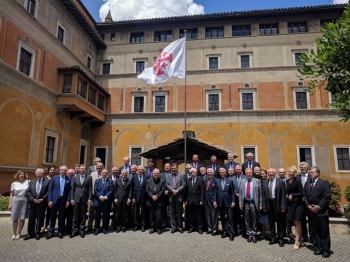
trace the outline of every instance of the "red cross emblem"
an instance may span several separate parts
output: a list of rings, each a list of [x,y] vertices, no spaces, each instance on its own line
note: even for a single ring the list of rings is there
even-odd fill
[[[162,75],[164,74],[164,70],[171,64],[172,60],[172,54],[169,54],[163,51],[158,55],[158,56],[155,62],[155,64],[153,68],[156,75],[157,76]]]

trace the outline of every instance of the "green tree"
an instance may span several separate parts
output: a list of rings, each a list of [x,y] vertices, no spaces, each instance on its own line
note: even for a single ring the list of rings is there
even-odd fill
[[[321,28],[323,35],[316,39],[316,43],[317,51],[311,50],[310,55],[302,54],[301,57],[304,63],[303,68],[298,70],[301,75],[298,77],[302,80],[310,80],[310,90],[317,88],[324,88],[335,96],[335,102],[330,103],[328,106],[337,111],[343,121],[348,121],[350,118],[350,38],[350,19],[349,4],[348,2],[341,17],[337,21],[326,23],[326,28]]]

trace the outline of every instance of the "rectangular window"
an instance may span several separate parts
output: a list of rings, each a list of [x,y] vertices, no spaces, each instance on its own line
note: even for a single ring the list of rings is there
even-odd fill
[[[288,26],[288,33],[302,33],[307,32],[307,29],[306,22],[294,22],[292,23],[288,23],[287,28]]]
[[[172,39],[172,31],[158,31],[160,32],[155,32],[154,35],[154,41],[171,41]]]
[[[100,110],[104,111],[105,109],[105,97],[99,93],[98,96],[98,101],[97,106]]]
[[[219,94],[208,94],[208,111],[219,111]]]
[[[221,28],[206,28],[205,31],[205,38],[215,38],[224,37],[224,31],[223,27],[219,27]]]
[[[25,49],[23,48],[21,48],[19,62],[19,71],[23,73],[28,76],[30,76],[31,72],[32,58],[32,54]]]
[[[91,58],[89,55],[87,58],[87,66],[90,70],[91,68]]]
[[[96,105],[96,97],[97,91],[95,89],[91,88],[89,88],[89,93],[88,100],[91,104]]]
[[[242,96],[242,110],[253,110],[254,108],[254,104],[253,93],[243,93],[241,94]]]
[[[63,89],[63,93],[71,93],[72,83],[72,74],[64,74],[64,80]]]
[[[240,68],[248,68],[252,67],[250,65],[250,55],[240,55]]]
[[[313,147],[302,146],[298,146],[298,162],[307,162],[310,168],[311,167],[314,165],[313,152]]]
[[[115,33],[111,33],[110,40],[111,41],[115,41],[116,39],[116,34]]]
[[[137,113],[140,112],[144,112],[144,98],[143,96],[141,97],[134,97],[134,105],[133,112]]]
[[[95,149],[94,152],[95,152],[94,159],[97,157],[101,159],[101,162],[104,164],[105,168],[108,164],[108,153],[107,155],[108,150],[108,146],[95,146],[94,149]]]
[[[192,30],[187,30],[186,34],[186,38],[189,39],[197,39],[198,37],[197,29],[190,29]],[[184,30],[180,30],[180,35],[179,33],[180,38],[183,38],[185,35]]]
[[[103,63],[102,66],[102,74],[110,74],[110,63]]]
[[[135,69],[136,73],[142,73],[144,71],[145,65],[145,61],[136,61],[135,64]]]
[[[278,34],[278,25],[277,23],[275,24],[260,24],[259,27],[259,31],[260,35],[267,35]]]
[[[142,147],[130,147],[130,163],[134,164],[138,166],[142,164],[142,157],[138,155],[142,152]]]
[[[208,57],[208,69],[219,69],[219,58],[217,57]]]
[[[51,132],[53,131],[46,130],[45,138],[44,157],[43,162],[46,164],[53,164],[56,162],[57,148],[58,138],[58,134],[55,132]]]
[[[166,98],[165,96],[155,96],[155,112],[165,112]]]
[[[85,99],[86,99],[86,95],[87,83],[80,78],[78,78],[78,85],[77,94],[79,95]]]
[[[143,32],[141,33],[131,33],[130,42],[133,43],[140,43],[144,42],[144,34]]]
[[[64,44],[65,42],[65,30],[62,26],[58,25],[57,30],[57,36],[58,40]]]
[[[295,66],[300,66],[304,65],[304,63],[302,59],[301,58],[302,53],[294,53],[294,56]]]
[[[244,26],[232,26],[232,36],[247,36],[251,35],[251,32],[250,25],[246,25]]]
[[[335,148],[337,168],[336,172],[337,171],[349,171],[350,169],[350,164],[349,151],[349,147],[342,147],[344,148],[339,147],[337,148]]]
[[[307,92],[295,92],[295,99],[296,105],[296,109],[306,109],[308,108],[307,97]]]
[[[35,14],[35,10],[36,0],[28,0],[26,8],[28,12],[34,16]]]

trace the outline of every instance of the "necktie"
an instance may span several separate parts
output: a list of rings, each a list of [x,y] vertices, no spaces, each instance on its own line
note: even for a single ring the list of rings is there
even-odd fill
[[[103,180],[103,189],[105,189],[106,184],[106,180],[104,178]]]
[[[41,187],[41,179],[39,179],[37,180],[36,191],[36,195],[38,198],[40,193]]]
[[[312,180],[311,183],[310,190],[310,194],[312,192],[315,184],[315,180]]]
[[[98,178],[102,177],[101,176],[101,173],[99,171],[98,173]]]
[[[223,191],[225,188],[225,179],[222,179],[221,182],[221,186]]]
[[[216,165],[211,166],[213,167],[214,172],[216,172]]]
[[[250,161],[248,166],[251,170],[252,166],[252,165]]]
[[[65,181],[64,176],[61,175],[60,178],[60,196],[63,196],[64,190],[64,183]]]
[[[193,168],[197,169],[197,164],[195,162],[193,165]]]
[[[302,174],[302,183],[303,189],[306,181],[306,175],[304,174]]]
[[[269,198],[273,198],[273,194],[272,190],[273,186],[273,181],[271,178],[269,185]]]
[[[194,185],[195,181],[194,177],[192,180],[192,187]]]
[[[231,169],[232,167],[232,162],[229,163],[230,167]]]
[[[251,181],[249,178],[247,181],[247,186],[246,191],[247,189],[246,196],[249,200],[251,197],[250,186],[251,188]]]
[[[173,175],[173,188],[176,189],[176,184],[177,182],[176,175]]]
[[[113,174],[112,176],[113,184],[115,183],[116,178]]]
[[[211,183],[211,179],[208,179],[206,189],[206,191],[208,191]]]
[[[124,188],[125,185],[125,179],[122,179],[122,184]]]
[[[84,182],[84,177],[85,179],[84,175],[81,175],[80,178],[80,182],[81,186],[82,186]]]

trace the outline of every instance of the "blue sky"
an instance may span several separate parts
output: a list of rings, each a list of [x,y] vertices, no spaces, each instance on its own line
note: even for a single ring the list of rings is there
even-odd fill
[[[334,0],[291,0],[293,1],[285,0],[234,0],[194,0],[194,3],[204,6],[205,13],[213,13],[224,12],[239,11],[250,10],[265,9],[278,8],[295,7],[306,6],[321,5],[332,4]],[[101,22],[99,15],[100,6],[105,2],[101,0],[81,0],[85,6],[89,11],[94,18],[96,22]],[[113,17],[114,21],[119,19]]]

